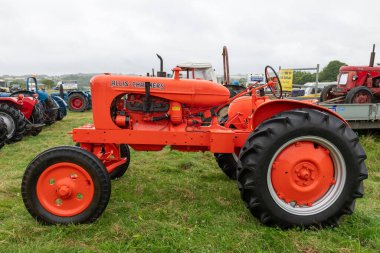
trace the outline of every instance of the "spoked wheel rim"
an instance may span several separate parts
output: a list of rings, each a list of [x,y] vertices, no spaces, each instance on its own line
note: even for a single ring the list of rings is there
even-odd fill
[[[86,170],[77,164],[65,162],[61,162],[50,166],[42,173],[38,179],[36,189],[38,199],[42,206],[49,212],[57,216],[68,217],[74,216],[84,211],[91,203],[94,196],[94,184],[90,175]]]
[[[372,102],[371,95],[366,91],[360,91],[356,93],[353,98],[353,102],[356,103],[370,103]]]
[[[14,120],[9,114],[2,112],[0,112],[0,117],[2,117],[7,129],[8,134],[6,135],[9,140],[13,135],[15,131],[16,127],[15,121]]]
[[[343,157],[338,148],[329,141],[323,138],[315,136],[303,136],[289,141],[280,147],[273,157],[270,163],[267,176],[267,182],[270,194],[276,204],[289,213],[303,216],[319,214],[334,204],[342,192],[346,179],[346,165]]]
[[[82,108],[83,104],[83,102],[81,98],[74,98],[71,100],[71,104],[72,108],[77,109],[78,109]]]

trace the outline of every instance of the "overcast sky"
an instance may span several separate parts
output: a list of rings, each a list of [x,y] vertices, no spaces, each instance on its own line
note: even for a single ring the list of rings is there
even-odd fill
[[[0,74],[26,74],[31,73],[44,74],[87,73],[103,72],[143,74],[150,70],[159,68],[159,62],[154,53],[160,53],[164,59],[164,67],[167,72],[176,64],[189,61],[206,62],[212,63],[218,73],[222,73],[222,45],[229,47],[230,73],[261,73],[266,65],[289,67],[311,67],[319,63],[323,68],[330,60],[337,59],[352,65],[368,65],[370,52],[373,43],[378,45],[376,62],[380,62],[380,1],[325,0],[247,1],[233,0],[204,1],[199,0],[181,1],[158,0],[154,1],[142,0],[66,0],[62,1],[42,0],[25,1],[15,0],[0,0]]]

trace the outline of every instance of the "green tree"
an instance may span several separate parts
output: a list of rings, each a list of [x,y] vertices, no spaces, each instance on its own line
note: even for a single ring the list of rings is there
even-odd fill
[[[316,75],[317,74],[308,72],[302,71],[295,71],[293,74],[293,84],[304,84],[308,82],[312,82],[316,80]]]
[[[320,71],[319,81],[324,82],[335,81],[337,80],[337,76],[339,73],[339,71],[340,67],[348,65],[345,63],[341,62],[337,60],[332,60],[334,61],[330,61],[326,67],[325,66],[321,72]]]
[[[247,79],[245,78],[240,78],[239,81],[240,86],[241,85],[245,85],[247,83]]]
[[[48,79],[42,79],[41,82],[43,84],[48,88],[52,88],[54,86],[54,82],[52,80]]]
[[[16,85],[20,85],[21,86],[25,84],[25,82],[21,80],[13,80],[9,83],[11,86]]]

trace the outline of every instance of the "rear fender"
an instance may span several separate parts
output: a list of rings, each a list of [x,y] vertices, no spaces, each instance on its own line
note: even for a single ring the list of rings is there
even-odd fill
[[[23,104],[21,108],[20,109],[23,114],[24,114],[25,118],[29,120],[37,103],[38,103],[38,100],[34,98],[29,97],[25,97],[23,100]]]
[[[52,96],[52,97],[59,107],[59,109],[66,117],[67,113],[67,104],[61,97],[57,96]]]
[[[23,103],[23,99],[19,99],[18,97],[1,97],[0,99],[0,103],[6,103],[15,107],[19,109],[21,108]]]
[[[71,96],[69,95],[75,94],[79,94],[77,93],[84,95],[86,97],[88,97],[87,93],[86,93],[82,91],[70,91],[68,95]]]
[[[272,117],[273,116],[282,112],[296,109],[300,109],[304,108],[313,109],[328,113],[338,118],[348,125],[348,124],[341,116],[334,112],[326,108],[319,106],[315,104],[310,101],[306,101],[284,100],[272,100],[274,101],[267,102],[260,105],[255,111],[253,115],[252,124],[252,129],[256,129],[262,122]]]

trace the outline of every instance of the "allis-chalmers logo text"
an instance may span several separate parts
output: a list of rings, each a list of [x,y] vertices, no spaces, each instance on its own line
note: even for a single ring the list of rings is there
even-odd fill
[[[145,83],[143,82],[136,82],[120,81],[112,80],[111,82],[111,86],[114,87],[126,87],[141,88],[145,88]],[[165,88],[165,87],[164,83],[158,83],[152,82],[154,83],[150,83],[150,88],[164,90]]]

